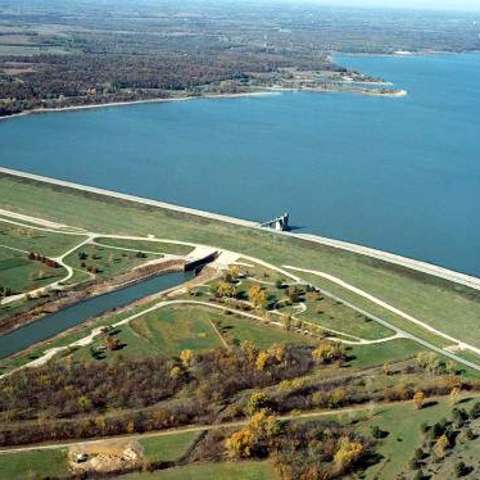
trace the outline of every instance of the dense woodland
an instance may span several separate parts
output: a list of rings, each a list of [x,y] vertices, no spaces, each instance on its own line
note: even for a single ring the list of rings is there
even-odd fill
[[[245,92],[277,83],[294,70],[310,72],[345,72],[342,68],[335,65],[328,55],[334,51],[390,53],[399,50],[423,51],[434,50],[459,51],[479,49],[479,22],[472,21],[472,16],[456,12],[454,22],[445,14],[402,11],[382,11],[329,9],[311,4],[304,5],[213,2],[180,2],[142,0],[134,3],[106,1],[99,4],[90,0],[73,3],[54,0],[40,0],[31,8],[27,2],[20,4],[15,0],[0,0],[0,115],[7,115],[35,108],[50,108],[191,95]],[[320,85],[332,89],[329,75]]]

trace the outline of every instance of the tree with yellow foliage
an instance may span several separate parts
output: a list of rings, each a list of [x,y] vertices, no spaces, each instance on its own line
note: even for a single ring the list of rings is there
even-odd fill
[[[257,412],[267,407],[269,401],[268,397],[265,393],[258,391],[260,392],[254,392],[249,398],[245,410],[247,415],[252,416]]]
[[[425,399],[425,395],[423,391],[419,390],[417,390],[414,395],[413,397],[413,401],[417,409],[421,409],[423,406]]]
[[[338,473],[346,472],[360,459],[365,452],[365,447],[362,443],[352,440],[345,436],[340,439],[338,443],[338,448],[336,453],[334,457],[335,467]]]
[[[240,275],[240,267],[237,265],[230,265],[229,270],[228,268],[228,273],[233,281],[236,281]]]
[[[258,352],[258,350],[253,342],[247,340],[243,342],[242,341],[241,348],[242,350],[245,354],[249,363],[252,365],[255,364],[257,358]]]
[[[274,344],[266,350],[259,353],[256,360],[256,367],[258,371],[263,371],[268,364],[279,364],[285,361],[286,352],[285,350],[285,346],[280,344]]]
[[[249,300],[255,308],[261,309],[267,307],[267,300],[265,292],[259,285],[253,285],[248,292],[248,296]]]
[[[449,447],[450,443],[447,436],[444,434],[440,436],[435,444],[434,449],[436,456],[440,458],[444,456],[445,454],[446,449]]]
[[[452,405],[456,404],[460,396],[461,391],[459,387],[458,386],[454,386],[456,387],[453,387],[450,393],[450,401]]]
[[[227,455],[231,458],[250,458],[260,451],[267,449],[272,438],[278,434],[279,430],[279,424],[275,417],[267,414],[264,410],[253,415],[247,425],[239,431],[235,432],[226,440],[225,444]]]
[[[226,445],[227,456],[231,458],[249,458],[252,453],[252,449],[255,440],[253,434],[249,429],[246,428],[239,431],[235,432],[228,438],[226,440],[225,447]]]
[[[314,360],[321,363],[330,363],[330,362],[342,359],[345,355],[345,351],[344,346],[337,342],[333,342],[325,340],[325,341],[320,342],[316,349],[312,353]]]
[[[193,363],[194,355],[192,351],[188,349],[184,350],[180,353],[180,358],[184,367],[184,368],[188,369],[192,364]]]
[[[236,290],[235,286],[227,282],[222,281],[217,285],[216,290],[216,295],[219,297],[223,297],[234,298],[236,295]]]
[[[258,355],[256,359],[255,365],[257,370],[262,371],[266,368],[270,359],[270,355],[269,355],[268,351],[261,351]]]

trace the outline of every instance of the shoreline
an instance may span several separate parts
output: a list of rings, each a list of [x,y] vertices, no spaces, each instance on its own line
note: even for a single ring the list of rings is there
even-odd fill
[[[112,108],[135,105],[191,101],[204,99],[209,100],[272,96],[290,92],[325,93],[346,93],[369,96],[373,95],[378,96],[403,96],[403,95],[379,93],[368,93],[364,91],[357,91],[353,90],[349,91],[338,89],[294,88],[282,87],[269,87],[262,90],[247,92],[227,94],[192,95],[183,97],[157,98],[117,102],[71,106],[56,108],[40,108],[24,111],[10,115],[4,116],[0,116],[0,121],[33,115],[37,115],[51,113],[60,113],[107,108]],[[381,86],[394,85],[390,82],[358,82],[370,85],[377,84]]]
[[[457,272],[441,266],[389,252],[365,246],[308,233],[279,232],[262,228],[259,223],[226,215],[177,205],[133,195],[122,193],[100,188],[83,185],[76,183],[7,168],[0,166],[0,174],[22,178],[75,190],[118,199],[178,212],[185,214],[222,222],[246,228],[259,229],[290,238],[311,242],[383,261],[387,263],[397,265],[411,270],[416,271],[476,290],[480,292],[480,278],[465,273]]]
[[[231,94],[205,95],[193,95],[182,97],[160,98],[155,98],[129,101],[82,105],[57,108],[40,108],[24,111],[6,116],[0,116],[0,121],[31,115],[36,115],[48,113],[65,112],[72,112],[84,110],[96,109],[114,107],[112,108],[134,105],[154,103],[164,103],[189,101],[201,99],[224,99],[250,97],[257,97],[273,95],[281,93],[280,91],[262,90],[252,92],[247,92]]]

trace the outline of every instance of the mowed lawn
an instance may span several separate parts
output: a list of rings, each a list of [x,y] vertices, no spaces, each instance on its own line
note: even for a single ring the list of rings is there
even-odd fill
[[[236,463],[218,463],[189,465],[150,473],[139,473],[118,477],[124,480],[279,480],[278,476],[269,462],[264,462],[244,461]]]
[[[111,238],[96,238],[95,242],[103,245],[107,245],[119,248],[129,249],[147,252],[151,252],[176,255],[188,255],[194,248],[186,245],[177,244],[144,240],[130,240]]]
[[[61,255],[69,250],[86,238],[85,236],[64,234],[51,232],[46,232],[32,228],[14,225],[0,221],[0,244],[29,252],[32,251],[48,257],[56,257]]]
[[[384,338],[395,334],[392,330],[388,329],[371,319],[357,312],[351,308],[332,299],[324,296],[321,300],[306,303],[307,310],[302,313],[297,313],[294,315],[296,319],[307,321],[321,325],[325,329],[331,329],[359,337],[366,340],[374,340]]]
[[[425,347],[422,346],[409,339],[395,339],[384,343],[365,345],[361,345],[348,347],[347,351],[348,355],[352,357],[351,364],[359,368],[369,367],[377,365],[382,365],[386,362],[394,362],[410,358],[416,356],[420,351],[425,351]]]
[[[304,344],[315,344],[319,341],[307,336],[288,331],[276,326],[263,324],[259,321],[243,317],[236,314],[234,315],[222,315],[218,327],[222,334],[233,343],[241,344],[244,341],[249,341],[254,343],[258,348],[263,349],[267,348],[275,343],[285,344],[289,343]],[[273,317],[275,321],[278,318]]]
[[[175,461],[179,459],[193,443],[200,433],[197,432],[184,432],[179,434],[146,438],[139,441],[143,449],[145,459],[150,462],[160,462]]]
[[[52,268],[38,261],[31,261],[26,254],[3,248],[0,245],[0,286],[6,288],[10,288],[13,293],[20,293],[42,287],[65,277],[67,273],[63,267],[59,268]]]
[[[0,478],[3,480],[26,480],[39,478],[56,477],[64,477],[68,472],[67,449],[54,449],[50,450],[41,450],[8,454],[0,454]]]
[[[116,335],[122,347],[115,351],[105,351],[104,357],[108,361],[112,361],[119,356],[135,359],[159,355],[174,356],[180,354],[182,350],[202,351],[222,346],[222,341],[208,320],[218,313],[196,307],[182,306],[168,306],[146,314],[126,324],[119,327]],[[80,361],[91,360],[90,346],[77,350],[74,354],[74,359]],[[104,339],[99,338],[93,343],[93,349],[104,343]]]
[[[317,270],[331,274],[388,302],[414,316],[450,334],[480,347],[480,330],[477,325],[480,314],[480,293],[436,278],[349,252],[317,244],[301,239],[277,235],[271,232],[237,226],[221,222],[109,198],[4,175],[0,175],[0,195],[11,208],[18,212],[97,231],[127,235],[144,235],[153,234],[157,237],[206,244],[239,252],[245,256],[252,255],[279,266],[288,265]],[[311,280],[315,284],[320,283],[318,277]],[[387,311],[379,308],[381,316]],[[308,277],[298,273],[303,278]]]
[[[77,270],[87,272],[87,268],[93,269],[97,278],[109,278],[122,273],[127,272],[138,266],[150,261],[163,258],[161,254],[145,254],[141,257],[138,257],[136,252],[124,251],[101,246],[93,244],[87,244],[72,253],[64,259],[65,263]]]

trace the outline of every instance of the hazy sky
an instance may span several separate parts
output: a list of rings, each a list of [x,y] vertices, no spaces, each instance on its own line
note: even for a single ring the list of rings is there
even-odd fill
[[[327,5],[350,6],[367,7],[371,6],[378,7],[396,7],[411,8],[445,10],[471,10],[480,11],[480,0],[316,0],[318,3]],[[310,0],[308,1],[312,2],[315,0]]]

